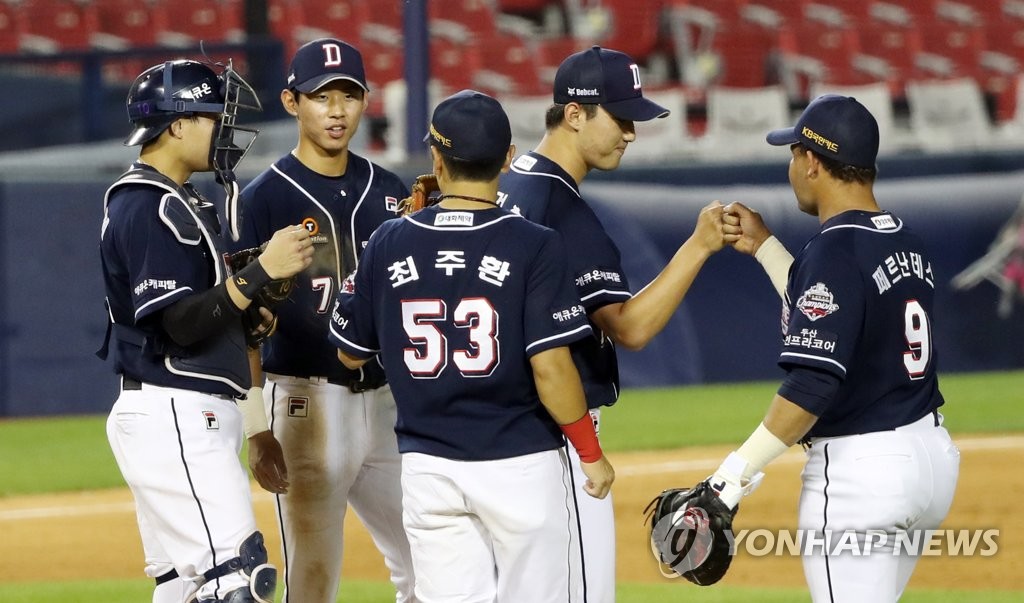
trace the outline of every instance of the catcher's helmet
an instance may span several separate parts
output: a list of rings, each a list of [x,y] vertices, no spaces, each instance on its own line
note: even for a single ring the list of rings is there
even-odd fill
[[[124,142],[128,147],[144,143],[155,138],[177,119],[199,113],[223,113],[225,109],[224,85],[221,78],[208,66],[193,60],[175,60],[152,66],[138,76],[130,88],[127,98],[128,119],[134,124],[134,130]]]

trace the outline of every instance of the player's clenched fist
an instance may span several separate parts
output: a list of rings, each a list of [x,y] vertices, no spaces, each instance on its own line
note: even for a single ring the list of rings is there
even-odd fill
[[[259,257],[259,261],[266,273],[273,279],[288,278],[300,272],[311,264],[313,255],[313,244],[308,231],[300,225],[293,225],[281,229],[274,233],[263,252]]]
[[[607,457],[602,455],[600,459],[591,463],[581,462],[581,468],[588,479],[583,489],[590,495],[596,498],[601,499],[605,498],[609,492],[615,477],[614,470]]]
[[[724,220],[727,228],[734,228],[738,230],[739,237],[731,244],[739,251],[746,254],[754,255],[763,242],[770,237],[771,233],[758,212],[738,202],[733,202],[724,208]]]
[[[736,236],[725,233],[723,219],[723,205],[717,200],[705,206],[700,213],[691,239],[710,253],[714,253],[722,249],[724,245],[731,242]]]

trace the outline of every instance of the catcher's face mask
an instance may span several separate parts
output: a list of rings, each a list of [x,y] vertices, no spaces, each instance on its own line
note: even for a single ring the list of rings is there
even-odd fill
[[[258,130],[237,125],[236,120],[240,109],[261,111],[262,107],[257,95],[251,86],[233,68],[231,60],[220,76],[224,100],[223,111],[211,140],[210,153],[210,163],[215,173],[216,181],[223,186],[226,194],[225,208],[228,220],[229,232],[233,240],[237,241],[239,237],[240,221],[238,214],[237,200],[239,191],[234,169],[251,147],[258,134]],[[240,133],[240,140],[236,142],[235,133]]]
[[[261,104],[253,88],[235,71],[230,61],[220,76],[224,100],[223,110],[214,135],[211,141],[210,162],[216,174],[217,181],[225,185],[235,180],[234,168],[247,152],[255,140],[259,130],[237,125],[236,120],[240,109],[262,111]],[[236,132],[241,133],[240,141],[235,141]]]

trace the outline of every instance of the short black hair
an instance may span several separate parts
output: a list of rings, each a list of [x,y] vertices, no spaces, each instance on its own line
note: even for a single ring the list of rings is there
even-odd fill
[[[564,120],[564,110],[567,104],[556,103],[549,107],[545,115],[545,126],[546,130],[550,130],[559,125]],[[580,104],[585,114],[588,118],[592,118],[596,115],[599,105],[595,104]]]
[[[450,156],[440,153],[443,165],[448,172],[452,180],[478,182],[490,182],[499,176],[505,162],[505,156],[494,160],[470,161]]]
[[[824,155],[799,143],[796,143],[791,146],[798,147],[803,151],[810,151],[815,155],[832,177],[843,182],[854,183],[865,185],[870,185],[875,182],[877,175],[877,167],[866,168],[849,165]]]

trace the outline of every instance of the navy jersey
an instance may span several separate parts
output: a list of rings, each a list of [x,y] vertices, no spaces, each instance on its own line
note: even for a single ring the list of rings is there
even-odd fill
[[[474,212],[446,210],[434,205],[409,217],[384,224],[373,236],[354,277],[339,294],[330,329],[330,341],[355,357],[368,358],[379,352],[397,403],[396,431],[400,452],[419,452],[457,460],[493,460],[559,448],[564,442],[561,432],[539,401],[528,357],[590,335],[584,311],[566,273],[564,249],[557,234],[498,208]]]
[[[279,318],[276,332],[262,345],[263,369],[268,372],[299,377],[320,376],[343,382],[359,380],[371,386],[384,383],[383,370],[375,363],[368,363],[362,371],[350,371],[338,361],[336,351],[325,338],[330,311],[338,286],[354,269],[371,234],[384,221],[395,217],[398,201],[408,195],[408,190],[396,175],[350,152],[346,173],[339,177],[328,177],[312,171],[291,154],[286,155],[246,186],[240,196],[242,219],[240,241],[231,245],[238,249],[256,246],[270,239],[277,230],[292,224],[302,224],[310,231],[314,247],[313,263],[297,276],[297,281],[288,301],[274,309]]]
[[[115,371],[146,383],[210,393],[235,395],[248,391],[250,379],[241,320],[226,332],[185,349],[175,346],[160,326],[161,311],[187,296],[203,292],[222,282],[226,277],[220,244],[220,223],[214,205],[201,198],[191,186],[179,187],[146,165],[136,163],[132,169],[108,190],[100,246],[107,302],[113,327],[111,339]]]
[[[783,366],[806,366],[831,373],[842,380],[837,393],[826,406],[805,409],[820,418],[808,435],[812,437],[847,435],[891,429],[916,421],[943,404],[936,377],[936,351],[933,346],[932,325],[935,280],[930,258],[921,241],[900,219],[888,213],[848,211],[825,221],[820,232],[808,242],[791,267],[783,314],[783,344],[779,362]]]
[[[610,303],[624,302],[631,297],[628,281],[622,268],[620,252],[593,211],[582,198],[574,179],[559,166],[544,156],[532,152],[515,159],[508,173],[501,177],[499,199],[505,208],[557,231],[562,237],[565,248],[573,251],[568,257],[570,273],[576,285],[579,297],[589,314]],[[573,357],[581,376],[590,409],[615,403],[619,393],[618,364],[613,342],[592,323],[593,335],[571,346]]]

